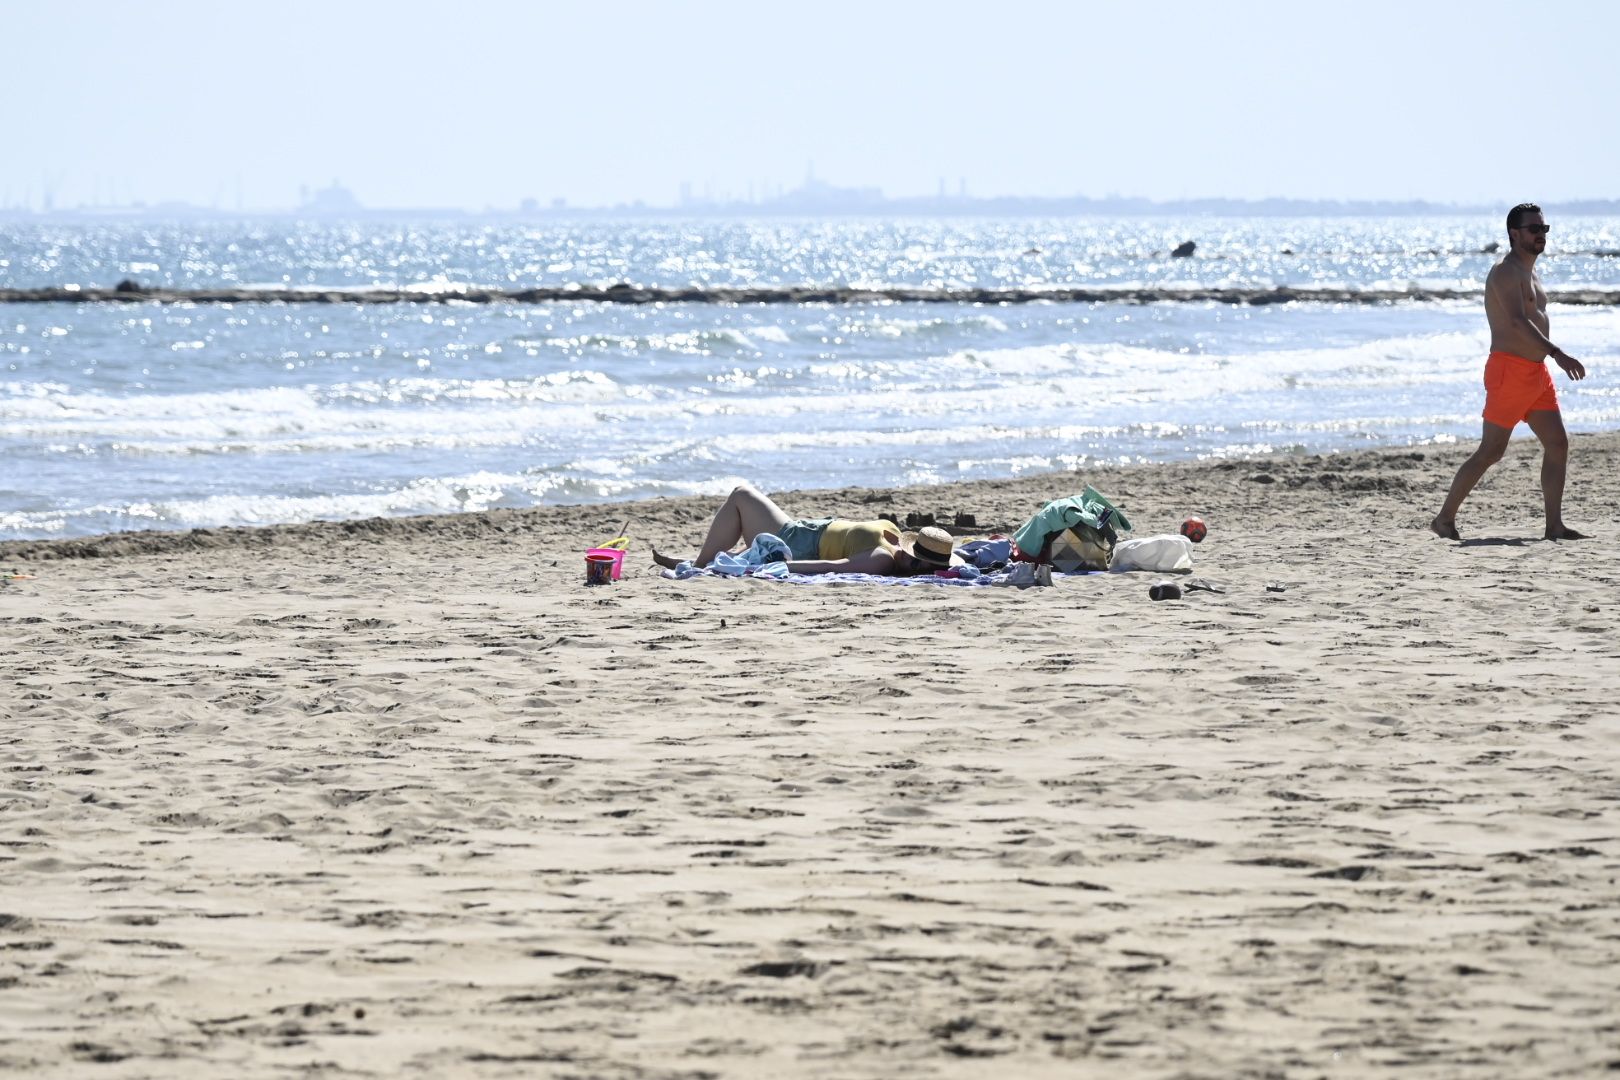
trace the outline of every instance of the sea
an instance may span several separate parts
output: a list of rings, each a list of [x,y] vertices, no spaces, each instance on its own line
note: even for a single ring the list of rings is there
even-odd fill
[[[382,304],[0,303],[0,539],[76,537],[126,530],[240,526],[722,493],[744,478],[769,490],[931,484],[1118,463],[1253,457],[1457,443],[1478,438],[1487,332],[1479,300],[1234,305],[1177,296],[1206,288],[1479,289],[1503,232],[1499,217],[1279,218],[1148,217],[787,220],[303,221],[0,221],[0,287],[110,286],[129,278],[150,286],[451,290],[580,285],[1158,289],[1157,302],[669,304],[403,302]],[[1567,427],[1580,433],[1620,427],[1620,308],[1552,304],[1553,339],[1588,365],[1585,382],[1558,381]],[[1540,272],[1549,290],[1620,289],[1620,217],[1554,218]],[[1074,477],[1054,481],[1054,497],[1078,485]]]

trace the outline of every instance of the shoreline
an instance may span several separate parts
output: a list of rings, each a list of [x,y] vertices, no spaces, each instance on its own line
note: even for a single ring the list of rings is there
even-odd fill
[[[1411,474],[1432,459],[1452,471],[1472,450],[1472,442],[1451,446],[1386,447],[1367,450],[1089,466],[1082,472],[1056,471],[928,485],[807,489],[769,492],[787,508],[806,507],[805,516],[821,515],[820,506],[843,516],[888,516],[902,523],[908,513],[928,513],[945,521],[957,513],[973,514],[981,531],[1015,529],[1048,499],[1076,493],[1088,482],[1109,493],[1109,486],[1179,486],[1189,491],[1188,503],[1198,502],[1192,489],[1217,477],[1229,489],[1228,477],[1241,474],[1259,495],[1275,482],[1285,488],[1311,483],[1342,487],[1362,498],[1382,492],[1409,492],[1419,487]],[[351,542],[463,542],[577,528],[583,537],[607,532],[625,518],[678,522],[712,513],[722,496],[689,495],[634,500],[552,504],[482,511],[167,530],[132,530],[77,537],[0,540],[0,560],[38,561],[111,558],[209,551],[264,550],[285,546],[314,547]],[[1571,488],[1579,485],[1583,451],[1620,449],[1620,432],[1571,434]],[[1538,453],[1531,435],[1521,435],[1511,441],[1509,456]],[[1426,529],[1430,517],[1419,509],[1406,516]],[[1437,509],[1444,494],[1444,482],[1431,496]]]
[[[89,558],[110,558],[191,551],[244,549],[261,550],[287,544],[314,546],[357,540],[384,542],[392,540],[462,541],[495,536],[514,536],[550,525],[553,518],[587,527],[591,520],[603,522],[648,516],[677,518],[718,506],[722,496],[694,495],[620,501],[556,504],[470,512],[167,530],[130,530],[79,537],[0,540],[0,557],[26,561]],[[991,493],[1046,489],[1063,494],[1072,486],[1077,490],[1098,476],[1121,479],[1173,469],[1197,470],[1201,465],[1222,473],[1241,466],[1257,473],[1276,462],[1308,462],[1316,468],[1369,455],[1404,455],[1450,450],[1425,447],[1315,454],[1296,454],[1215,461],[1172,461],[1088,468],[1084,474],[1059,471],[932,485],[804,489],[769,492],[785,504],[807,505],[834,504],[865,516],[889,516],[902,522],[908,512],[932,513],[943,518],[959,512],[972,513],[987,527],[1017,528],[1039,505],[1038,501],[1018,520],[1000,520],[964,503]],[[1004,507],[1011,500],[993,498],[989,504]]]
[[[1142,537],[1172,530],[1190,512],[1209,523],[1192,572],[1226,589],[1152,602],[1152,573],[1079,575],[1027,590],[660,578],[646,549],[696,546],[719,499],[698,497],[144,538],[23,555],[0,545],[0,634],[0,804],[0,1067],[21,1078],[76,1074],[110,1061],[129,1074],[270,1077],[317,1068],[332,1075],[896,1077],[1006,1075],[1023,1077],[1350,1074],[1465,1080],[1600,1073],[1616,1059],[1620,776],[1612,703],[1620,678],[1620,433],[1573,437],[1566,517],[1595,540],[1541,542],[1536,447],[1516,441],[1463,509],[1460,545],[1425,528],[1465,447],[1118,467],[934,487],[783,493],[791,515],[961,511],[1003,525],[1090,482],[1125,508]],[[628,518],[633,543],[622,581],[587,588],[581,553]]]

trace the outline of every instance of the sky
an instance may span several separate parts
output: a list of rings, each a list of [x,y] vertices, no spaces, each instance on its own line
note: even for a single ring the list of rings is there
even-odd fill
[[[0,0],[9,107],[0,136],[0,205],[38,204],[48,187],[56,204],[178,200],[226,208],[283,209],[335,179],[370,207],[514,208],[524,197],[583,206],[674,203],[684,182],[694,194],[745,198],[818,180],[900,196],[953,192],[994,195],[1382,199],[1484,204],[1620,197],[1620,139],[1613,137],[1620,94],[1620,5],[1608,1],[1296,0],[974,3],[940,0],[657,2],[279,0],[275,3]]]

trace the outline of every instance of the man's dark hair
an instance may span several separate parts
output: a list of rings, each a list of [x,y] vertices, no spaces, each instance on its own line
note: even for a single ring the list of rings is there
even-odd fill
[[[1541,209],[1536,203],[1524,202],[1513,207],[1508,213],[1506,220],[1507,229],[1512,230],[1520,227],[1520,223],[1525,215],[1533,213],[1538,214],[1542,213]]]

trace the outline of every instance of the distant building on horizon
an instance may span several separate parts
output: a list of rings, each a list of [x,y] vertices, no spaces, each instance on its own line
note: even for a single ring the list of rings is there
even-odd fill
[[[761,205],[769,210],[812,213],[867,212],[882,211],[887,201],[880,187],[839,187],[810,175],[800,188],[779,194],[775,198],[766,200]]]
[[[468,217],[468,210],[452,207],[408,207],[370,208],[361,203],[357,196],[334,179],[330,185],[310,193],[307,187],[300,187],[300,204],[293,212],[295,216],[311,218],[374,219],[422,218],[433,219]],[[498,213],[487,209],[485,215]]]
[[[611,205],[572,205],[564,196],[522,198],[515,205],[471,211],[456,207],[369,207],[336,179],[319,190],[300,185],[296,207],[245,209],[239,191],[235,211],[174,200],[130,201],[123,204],[92,203],[66,207],[54,190],[40,195],[25,187],[19,201],[13,189],[5,189],[0,204],[0,220],[214,220],[295,217],[318,220],[449,220],[469,218],[518,220],[640,217],[750,218],[815,217],[1081,217],[1101,215],[1227,217],[1382,217],[1476,215],[1499,218],[1501,206],[1424,201],[1195,197],[1159,200],[1135,196],[986,196],[972,194],[965,176],[953,185],[942,175],[933,194],[888,196],[877,186],[841,186],[819,178],[809,167],[801,185],[788,191],[774,184],[748,185],[746,197],[714,192],[711,183],[698,195],[691,181],[681,181],[675,204],[650,204],[639,198]],[[1620,215],[1620,198],[1542,199],[1550,214]]]
[[[297,209],[298,214],[317,216],[353,216],[366,213],[366,209],[352,192],[341,186],[335,178],[328,187],[309,194],[306,187],[300,189],[300,204]]]

